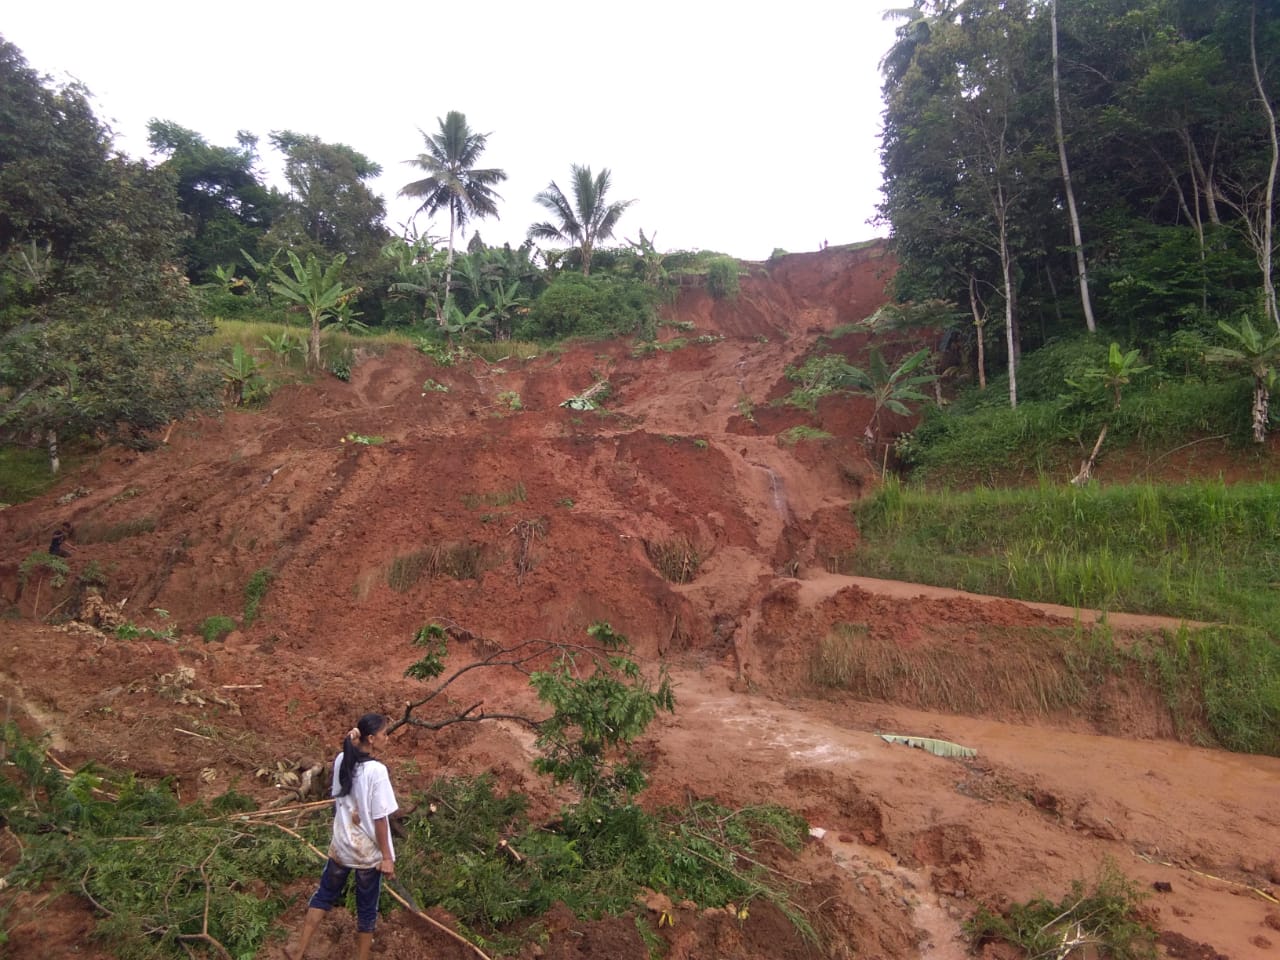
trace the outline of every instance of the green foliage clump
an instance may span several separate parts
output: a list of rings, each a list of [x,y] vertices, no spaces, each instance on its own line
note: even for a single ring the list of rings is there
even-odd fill
[[[1093,956],[1103,956],[1117,960],[1143,960],[1156,957],[1155,931],[1138,916],[1143,894],[1112,864],[1108,864],[1091,887],[1080,881],[1074,881],[1070,892],[1058,903],[1041,896],[1023,904],[1014,904],[1001,916],[981,906],[974,917],[964,925],[978,948],[999,940],[1019,946],[1031,957]]]
[[[269,568],[261,568],[252,574],[244,589],[244,607],[243,620],[245,627],[252,625],[258,615],[261,604],[267,593],[274,574]]]
[[[144,782],[130,775],[108,775],[84,768],[67,777],[47,758],[44,744],[25,739],[11,723],[4,728],[5,771],[0,780],[0,800],[10,831],[21,840],[21,858],[6,877],[11,888],[35,890],[61,878],[74,878],[76,888],[93,901],[101,918],[94,934],[119,957],[181,957],[211,938],[230,956],[256,956],[288,903],[279,891],[303,878],[314,876],[316,862],[304,847],[271,824],[228,816],[254,808],[250,800],[231,791],[209,803],[180,804],[168,782]],[[301,828],[306,839],[321,843],[321,825]]]
[[[202,620],[197,629],[207,643],[217,642],[222,640],[229,634],[236,629],[236,623],[232,617],[224,615],[214,615]]]
[[[782,402],[813,412],[821,398],[841,390],[846,384],[850,369],[843,357],[837,354],[816,354],[809,357],[799,366],[789,366],[785,372],[787,379],[798,385]]]
[[[638,281],[602,276],[583,276],[575,274],[562,274],[555,279],[530,307],[528,314],[515,331],[519,339],[552,340],[575,336],[601,338],[632,335],[652,336],[656,326],[657,293],[654,289]]]
[[[739,269],[737,261],[730,257],[718,257],[707,264],[706,286],[709,293],[715,300],[731,300],[736,298],[740,292]]]
[[[59,587],[64,584],[69,573],[69,567],[65,560],[43,550],[38,550],[31,553],[21,561],[19,568],[20,580],[24,585],[33,574],[43,577],[47,572],[50,576],[50,582],[52,586]]]

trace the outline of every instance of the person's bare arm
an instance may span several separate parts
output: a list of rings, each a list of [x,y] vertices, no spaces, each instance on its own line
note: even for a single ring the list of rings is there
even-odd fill
[[[391,845],[389,823],[388,818],[384,817],[375,820],[375,836],[382,855],[382,859],[379,869],[381,873],[390,878],[394,878],[395,874],[394,861],[391,855]]]

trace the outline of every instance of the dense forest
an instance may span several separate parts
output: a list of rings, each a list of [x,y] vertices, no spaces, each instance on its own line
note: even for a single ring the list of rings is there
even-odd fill
[[[885,111],[883,154],[885,199],[881,208],[902,264],[896,287],[904,300],[938,301],[935,317],[955,326],[976,357],[977,377],[1002,368],[1010,405],[1019,403],[1017,359],[1048,342],[1095,330],[1141,350],[1170,372],[1203,355],[1224,337],[1244,352],[1275,352],[1278,315],[1274,281],[1277,145],[1276,108],[1280,94],[1280,4],[1269,0],[918,0],[889,14],[899,19],[895,43],[883,60]],[[1243,335],[1243,346],[1219,325],[1224,322]]]

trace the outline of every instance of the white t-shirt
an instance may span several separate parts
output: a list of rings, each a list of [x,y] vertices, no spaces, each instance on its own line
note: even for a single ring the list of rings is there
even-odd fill
[[[329,855],[334,860],[347,867],[362,869],[378,867],[383,857],[376,838],[375,821],[388,816],[398,809],[386,766],[372,758],[354,766],[351,792],[345,796],[338,796],[340,790],[339,773],[342,757],[340,752],[334,762],[331,795],[336,798],[334,820]],[[389,831],[388,844],[391,860],[396,859]]]

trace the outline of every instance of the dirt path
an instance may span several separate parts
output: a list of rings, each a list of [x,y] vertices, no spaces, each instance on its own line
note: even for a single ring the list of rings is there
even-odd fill
[[[1167,742],[1142,742],[906,710],[885,704],[788,702],[733,693],[723,671],[678,671],[679,710],[660,735],[662,778],[733,803],[783,801],[805,811],[812,824],[827,831],[821,840],[845,868],[901,892],[913,906],[915,923],[929,935],[921,957],[961,957],[958,917],[968,915],[975,900],[991,903],[1059,895],[1073,879],[1091,880],[1108,859],[1147,893],[1161,925],[1232,958],[1261,957],[1259,940],[1280,940],[1273,926],[1280,907],[1264,895],[1280,882],[1278,854],[1280,759],[1216,752]],[[878,732],[941,738],[979,750],[974,761],[944,759],[880,739]],[[1156,881],[1172,884],[1172,893],[1152,893]]]

